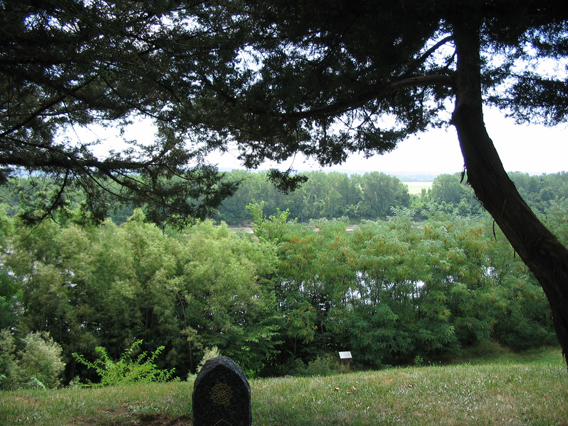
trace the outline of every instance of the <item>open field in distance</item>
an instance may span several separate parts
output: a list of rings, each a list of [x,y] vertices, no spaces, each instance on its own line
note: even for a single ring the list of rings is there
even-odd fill
[[[432,182],[403,182],[404,184],[408,186],[408,190],[410,195],[417,194],[421,194],[422,189],[426,189],[426,191],[427,191],[432,188]]]

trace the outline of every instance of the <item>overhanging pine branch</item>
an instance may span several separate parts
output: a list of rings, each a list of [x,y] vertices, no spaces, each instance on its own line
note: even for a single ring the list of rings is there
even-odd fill
[[[376,89],[372,88],[366,91],[343,100],[331,104],[302,111],[286,114],[287,117],[300,119],[307,118],[312,118],[320,116],[324,116],[335,115],[359,108],[369,101],[381,98],[399,91],[411,88],[437,85],[449,87],[454,87],[454,77],[446,75],[427,75],[404,79]]]
[[[95,159],[82,159],[76,158],[71,154],[63,152],[57,152],[40,158],[36,156],[32,157],[22,153],[24,155],[3,153],[0,156],[0,165],[9,166],[17,166],[31,168],[58,168],[71,170],[79,168],[95,168],[103,170],[130,170],[132,171],[144,169],[153,164],[146,162],[138,162],[119,160],[100,161]]]

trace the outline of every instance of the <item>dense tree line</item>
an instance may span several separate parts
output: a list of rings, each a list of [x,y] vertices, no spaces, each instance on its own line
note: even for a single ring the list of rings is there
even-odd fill
[[[447,174],[438,176],[433,180],[431,191],[425,191],[418,197],[414,199],[411,206],[420,212],[424,208],[428,210],[434,208],[440,211],[466,216],[482,214],[483,209],[475,196],[473,189],[464,183],[466,176],[458,173],[453,175]],[[545,174],[537,176],[524,173],[515,172],[509,174],[509,178],[513,181],[524,200],[536,213],[545,214],[549,208],[557,202],[568,199],[568,173],[562,172],[551,174]]]
[[[365,219],[385,218],[393,214],[393,209],[404,207],[412,207],[415,212],[415,219],[426,218],[433,210],[463,216],[475,216],[485,213],[475,195],[473,189],[465,183],[466,177],[460,173],[440,175],[434,178],[431,189],[416,195],[409,195],[407,186],[396,177],[375,172],[362,175],[352,174],[313,172],[304,174],[309,180],[293,193],[286,194],[279,191],[268,181],[266,173],[253,173],[241,171],[234,171],[229,174],[231,180],[243,180],[235,195],[222,203],[214,219],[233,225],[249,223],[252,219],[250,212],[245,208],[248,204],[263,201],[265,214],[269,216],[276,214],[277,209],[282,211],[289,210],[291,216],[304,223],[314,219],[345,217],[355,222]],[[536,212],[544,214],[554,203],[568,198],[568,174],[563,172],[538,176],[515,172],[509,175],[528,205]]]
[[[357,358],[374,365],[408,363],[417,356],[432,359],[441,356],[458,353],[461,348],[492,339],[515,349],[523,349],[554,341],[550,312],[541,289],[512,251],[501,233],[494,236],[490,221],[446,216],[435,213],[427,220],[419,223],[412,221],[413,210],[403,210],[385,221],[365,221],[352,232],[345,232],[347,224],[338,220],[313,222],[311,227],[288,223],[284,227],[282,218],[272,217],[269,221],[258,220],[256,232],[262,240],[278,241],[281,260],[277,296],[288,325],[283,353],[309,358],[328,350],[351,349]],[[557,212],[565,218],[563,207]]]
[[[257,173],[235,170],[226,174],[225,181],[235,183],[240,181],[239,188],[233,196],[225,200],[210,217],[219,222],[223,221],[230,225],[243,225],[252,223],[252,215],[246,208],[247,204],[264,202],[264,211],[267,216],[275,215],[277,210],[290,212],[290,216],[306,223],[315,219],[344,217],[351,221],[383,219],[393,214],[393,209],[411,207],[415,212],[415,220],[426,218],[433,210],[463,216],[481,215],[484,211],[471,187],[464,183],[466,177],[459,173],[440,175],[434,178],[431,189],[416,195],[409,195],[407,186],[398,178],[377,172],[350,175],[336,172],[312,172],[302,173],[308,180],[298,189],[290,194],[279,191],[268,178],[268,172]],[[520,173],[509,173],[510,177],[525,200],[534,211],[544,214],[553,203],[568,198],[568,173],[562,172],[537,176]],[[7,185],[0,187],[0,195],[7,214],[12,217],[27,211],[32,205],[39,206],[57,190],[57,186],[44,179],[19,178],[11,179]],[[82,211],[83,223],[92,222],[99,223],[88,209],[86,196],[81,190],[70,193],[66,212],[78,208]],[[133,213],[134,205],[113,201],[107,206],[110,216],[117,225],[125,222]]]
[[[271,352],[271,339],[276,330],[274,300],[263,285],[263,277],[270,273],[276,261],[273,247],[238,237],[224,226],[216,227],[210,222],[185,230],[183,234],[169,235],[144,222],[143,214],[139,211],[119,228],[110,221],[98,227],[82,227],[72,223],[62,226],[47,220],[33,230],[17,225],[11,238],[10,249],[3,259],[3,269],[10,272],[3,289],[4,327],[11,326],[24,335],[30,331],[48,331],[54,340],[63,346],[68,365],[68,374],[75,375],[71,354],[75,352],[93,356],[96,345],[106,347],[110,356],[117,358],[125,346],[140,338],[150,347],[166,345],[168,349],[166,363],[175,365],[180,373],[194,370],[205,345],[222,347],[226,355],[236,357],[249,368],[261,369],[262,362]]]
[[[407,364],[417,358],[434,360],[459,353],[461,348],[492,340],[518,350],[555,342],[549,308],[542,290],[489,219],[451,216],[433,210],[426,221],[414,222],[415,210],[398,208],[387,220],[363,221],[352,233],[346,230],[348,223],[342,220],[316,220],[307,225],[290,220],[289,211],[266,216],[261,204],[249,205],[256,234],[241,234],[207,221],[181,231],[163,230],[147,222],[139,209],[121,226],[109,221],[97,226],[83,224],[80,210],[63,222],[45,221],[33,229],[4,215],[2,222],[2,274],[0,284],[0,328],[9,329],[20,343],[32,332],[47,333],[61,348],[66,367],[63,379],[94,379],[91,372],[75,362],[72,352],[95,360],[97,346],[103,346],[114,359],[141,338],[144,350],[153,350],[162,345],[166,348],[157,365],[174,369],[181,378],[194,371],[207,349],[215,347],[241,364],[251,374],[286,374],[301,360],[308,362],[343,349],[351,350],[358,364],[377,367],[387,364]],[[548,212],[549,226],[567,241],[566,202],[553,205]]]
[[[267,173],[253,173],[241,171],[232,171],[230,180],[242,180],[239,188],[233,196],[224,201],[218,209],[219,213],[214,218],[232,225],[250,223],[252,217],[246,208],[249,203],[257,203],[264,201],[264,211],[268,216],[276,214],[277,210],[289,210],[291,216],[303,223],[313,219],[345,217],[354,220],[385,218],[391,215],[393,207],[409,207],[410,199],[407,187],[398,178],[377,172],[367,173],[363,175],[351,175],[335,172],[328,173],[320,172],[302,173],[308,179],[298,190],[287,194],[277,190],[267,177]]]

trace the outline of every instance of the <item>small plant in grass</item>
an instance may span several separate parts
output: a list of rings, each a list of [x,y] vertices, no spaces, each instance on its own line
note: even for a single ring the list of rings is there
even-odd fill
[[[422,356],[418,355],[417,354],[413,361],[415,366],[420,366],[424,365],[424,360]]]
[[[88,386],[112,386],[136,383],[164,382],[171,379],[176,369],[167,370],[158,369],[154,361],[164,349],[164,345],[159,347],[147,357],[147,352],[141,353],[136,359],[132,359],[133,355],[142,343],[142,340],[137,340],[130,348],[126,350],[118,361],[113,361],[108,355],[104,347],[97,347],[96,351],[101,355],[96,361],[92,362],[86,360],[84,356],[73,352],[74,359],[90,368],[94,368],[101,379],[100,383],[96,384],[91,382]]]

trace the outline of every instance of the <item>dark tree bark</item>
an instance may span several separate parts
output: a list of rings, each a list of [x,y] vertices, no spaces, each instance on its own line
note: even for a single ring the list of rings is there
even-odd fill
[[[479,26],[474,24],[464,26],[463,21],[454,25],[455,42],[457,51],[457,71],[455,84],[456,104],[451,123],[456,127],[469,182],[479,200],[501,229],[512,246],[534,275],[544,290],[551,307],[555,329],[564,356],[568,356],[568,251],[540,221],[521,197],[512,181],[508,177],[483,121],[482,104],[480,45]]]

